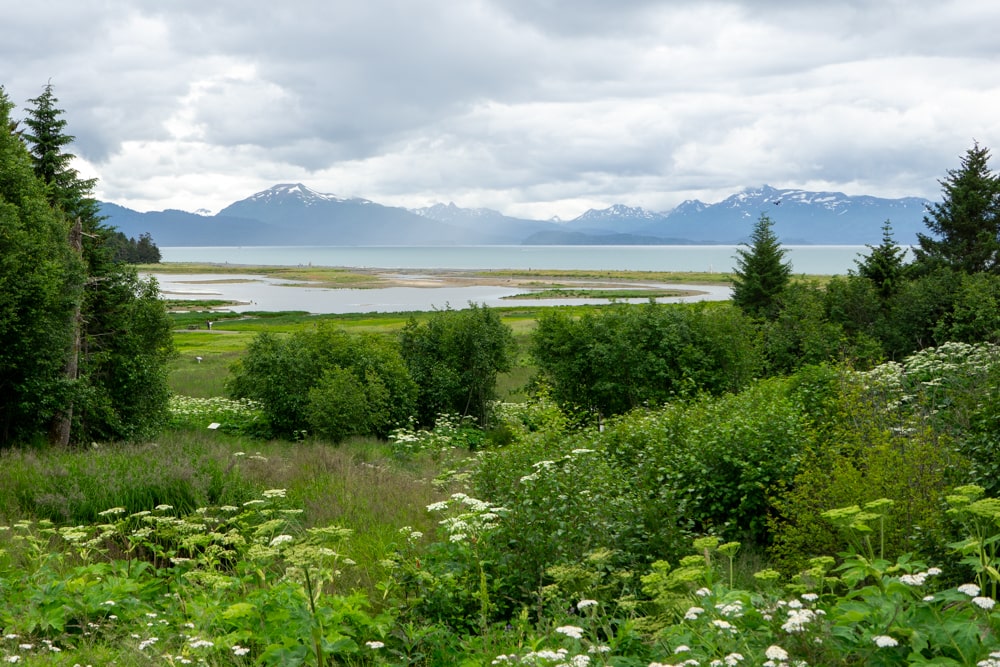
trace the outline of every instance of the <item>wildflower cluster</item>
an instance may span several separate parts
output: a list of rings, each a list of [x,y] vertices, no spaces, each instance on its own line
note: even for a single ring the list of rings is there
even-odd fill
[[[481,439],[481,431],[475,427],[470,418],[464,418],[454,414],[443,413],[438,416],[432,429],[417,429],[412,419],[409,425],[393,430],[388,437],[394,454],[399,458],[409,458],[421,452],[430,452],[436,455],[446,454],[455,449],[472,449]]]
[[[170,396],[168,408],[171,418],[171,424],[175,427],[206,428],[213,426],[218,429],[227,432],[255,435],[264,428],[265,418],[261,406],[258,402],[248,399],[229,399],[222,397],[199,398],[177,395]]]
[[[383,632],[363,610],[360,598],[329,595],[342,567],[354,564],[338,550],[351,532],[335,526],[302,529],[300,508],[290,507],[285,489],[270,489],[239,506],[202,507],[185,516],[166,504],[132,514],[120,506],[103,510],[98,523],[56,528],[50,522],[22,520],[8,529],[0,553],[0,585],[6,606],[0,610],[0,662],[32,664],[42,653],[58,653],[83,656],[96,644],[116,644],[147,661],[169,664],[278,664],[284,661],[272,655],[298,645],[301,650],[359,652],[357,641],[337,644],[326,638],[318,649],[312,640],[319,618],[332,619],[338,633],[350,628],[353,635],[381,636]],[[56,545],[60,558],[49,559],[47,550]],[[73,584],[52,585],[50,578]],[[320,654],[312,662],[326,663]]]
[[[439,523],[447,533],[449,541],[454,543],[471,542],[477,542],[490,532],[497,528],[500,520],[507,512],[506,508],[494,505],[471,497],[463,493],[455,493],[447,500],[436,502],[427,506],[427,510],[433,512],[451,512],[451,516],[441,520]]]

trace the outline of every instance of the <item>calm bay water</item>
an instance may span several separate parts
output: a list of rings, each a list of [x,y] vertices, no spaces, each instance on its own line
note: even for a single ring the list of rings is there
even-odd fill
[[[535,246],[359,247],[249,246],[245,247],[161,247],[164,262],[201,262],[240,265],[323,266],[384,269],[551,269],[731,272],[738,246]],[[289,287],[286,280],[277,281],[261,275],[155,274],[165,297],[176,299],[223,299],[244,303],[226,310],[301,311],[316,313],[350,313],[423,311],[448,307],[461,308],[471,302],[491,306],[569,305],[607,302],[589,299],[542,299],[510,301],[508,297],[526,290],[502,286],[436,287],[395,287],[371,289],[328,289],[310,286]],[[855,258],[867,248],[855,246],[785,246],[795,274],[843,274],[853,267]],[[702,286],[700,294],[657,299],[663,303],[730,299],[730,288],[721,286]],[[240,278],[250,282],[228,282]],[[690,286],[669,286],[687,290]]]
[[[298,265],[398,269],[564,269],[725,272],[733,270],[737,246],[436,246],[432,247],[372,246],[347,247],[339,246],[163,247],[161,251],[164,262],[204,262],[246,265]],[[868,251],[864,246],[785,246],[795,274],[845,274],[859,254]]]

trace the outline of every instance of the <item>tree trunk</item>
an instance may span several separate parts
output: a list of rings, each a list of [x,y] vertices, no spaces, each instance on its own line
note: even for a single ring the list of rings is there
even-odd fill
[[[82,321],[81,306],[83,297],[81,288],[76,300],[71,321],[72,332],[71,337],[71,343],[65,366],[64,374],[67,380],[71,383],[77,379],[78,374]],[[51,444],[62,446],[68,446],[71,433],[73,410],[73,402],[71,398],[65,407],[54,415],[50,430],[49,439]],[[82,258],[82,226],[81,221],[78,217],[70,231],[69,240],[71,248]]]

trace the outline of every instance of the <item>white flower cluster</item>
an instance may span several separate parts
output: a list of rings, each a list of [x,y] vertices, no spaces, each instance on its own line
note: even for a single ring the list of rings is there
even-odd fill
[[[505,508],[488,503],[469,496],[463,493],[454,493],[449,500],[436,502],[427,506],[427,510],[433,512],[445,511],[449,509],[459,508],[465,510],[454,516],[443,519],[439,523],[448,532],[450,542],[460,543],[469,539],[477,539],[486,533],[498,527],[500,518],[509,511]]]
[[[941,573],[941,569],[932,567],[925,571],[912,574],[904,574],[899,577],[899,581],[904,584],[911,586],[922,586],[929,576],[935,576]]]

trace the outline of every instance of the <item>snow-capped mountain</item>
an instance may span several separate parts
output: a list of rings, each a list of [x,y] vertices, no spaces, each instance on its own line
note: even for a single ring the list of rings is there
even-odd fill
[[[647,210],[640,207],[634,207],[621,204],[617,204],[604,209],[591,209],[566,224],[576,231],[584,231],[590,229],[605,232],[611,231],[624,232],[630,232],[648,226],[657,224],[665,220],[668,215]]]
[[[371,200],[320,193],[298,183],[277,185],[229,205],[214,216],[173,210],[143,214],[112,204],[101,204],[107,222],[133,238],[148,231],[158,245],[463,245],[482,244],[733,244],[745,242],[761,214],[769,215],[782,244],[879,244],[884,221],[890,220],[896,242],[914,244],[917,233],[926,231],[922,218],[929,201],[915,197],[891,199],[761,186],[744,190],[712,205],[692,199],[665,213],[622,204],[591,210],[568,222],[528,220],[510,217],[492,209],[459,207],[452,203],[411,210],[381,205]]]
[[[712,205],[694,200],[678,206],[662,221],[639,230],[648,234],[664,236],[683,236],[697,242],[716,243],[738,243],[746,240],[756,220],[764,213],[774,221],[774,231],[785,244],[878,244],[881,240],[881,226],[887,220],[891,221],[896,241],[905,244],[915,243],[917,232],[925,231],[923,216],[929,201],[916,197],[889,199],[866,196],[850,196],[837,192],[813,192],[796,189],[779,189],[766,185],[760,187],[746,189]]]

